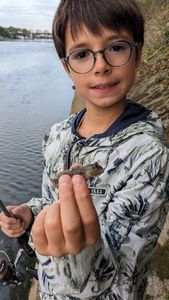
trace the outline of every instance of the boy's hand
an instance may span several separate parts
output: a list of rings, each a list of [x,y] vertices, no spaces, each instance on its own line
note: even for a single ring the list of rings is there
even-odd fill
[[[13,217],[7,217],[2,211],[0,214],[0,225],[1,231],[2,231],[7,235],[12,238],[16,238],[22,235],[29,226],[33,220],[32,214],[30,209],[28,205],[24,204],[23,204],[19,206],[8,206],[6,207],[12,216]]]
[[[32,228],[33,239],[36,249],[39,254],[50,256],[59,257],[68,254],[77,254],[84,248],[95,244],[99,238],[100,230],[98,217],[88,188],[85,179],[79,175],[74,175],[72,178],[67,175],[62,175],[59,180],[59,201],[43,209],[37,217]]]

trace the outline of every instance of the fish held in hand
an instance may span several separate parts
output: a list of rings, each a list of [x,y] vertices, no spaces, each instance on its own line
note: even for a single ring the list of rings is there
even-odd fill
[[[86,180],[90,178],[92,178],[99,175],[103,173],[103,168],[96,162],[97,163],[87,165],[85,166],[81,166],[74,168],[70,170],[64,170],[58,173],[55,178],[50,178],[51,181],[55,187],[58,187],[58,183],[59,179],[62,175],[68,175],[72,177],[72,176],[77,175],[82,175]]]

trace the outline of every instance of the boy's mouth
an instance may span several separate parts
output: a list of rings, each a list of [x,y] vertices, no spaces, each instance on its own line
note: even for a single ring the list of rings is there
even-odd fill
[[[113,82],[115,83],[108,83],[102,84],[104,83],[98,84],[96,85],[91,87],[91,89],[102,92],[109,92],[111,91],[117,86],[118,82]]]

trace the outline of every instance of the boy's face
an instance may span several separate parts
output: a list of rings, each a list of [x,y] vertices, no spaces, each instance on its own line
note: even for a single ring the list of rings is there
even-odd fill
[[[96,56],[95,64],[92,70],[85,74],[79,74],[73,71],[70,66],[63,62],[66,71],[73,81],[77,92],[83,98],[87,108],[92,107],[96,109],[102,108],[106,109],[114,109],[115,107],[119,108],[124,106],[126,96],[134,81],[136,69],[140,62],[141,54],[141,45],[137,48],[132,48],[131,57],[125,65],[114,67],[110,66],[105,60],[102,54],[98,53]],[[66,55],[67,57],[73,50],[89,49],[94,52],[102,49],[111,42],[122,41],[120,40],[130,43],[134,42],[131,33],[125,30],[116,31],[103,27],[101,35],[93,35],[85,26],[73,40],[69,27],[68,26],[65,37]],[[75,59],[83,58],[84,54],[83,52]],[[115,51],[119,51],[119,49],[115,47]],[[87,67],[84,64],[82,66]]]

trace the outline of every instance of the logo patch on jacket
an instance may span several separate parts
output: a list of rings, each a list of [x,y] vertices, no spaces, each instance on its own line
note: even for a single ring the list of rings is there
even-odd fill
[[[105,188],[99,188],[93,187],[89,187],[90,193],[92,195],[106,196],[107,192],[107,189]]]

